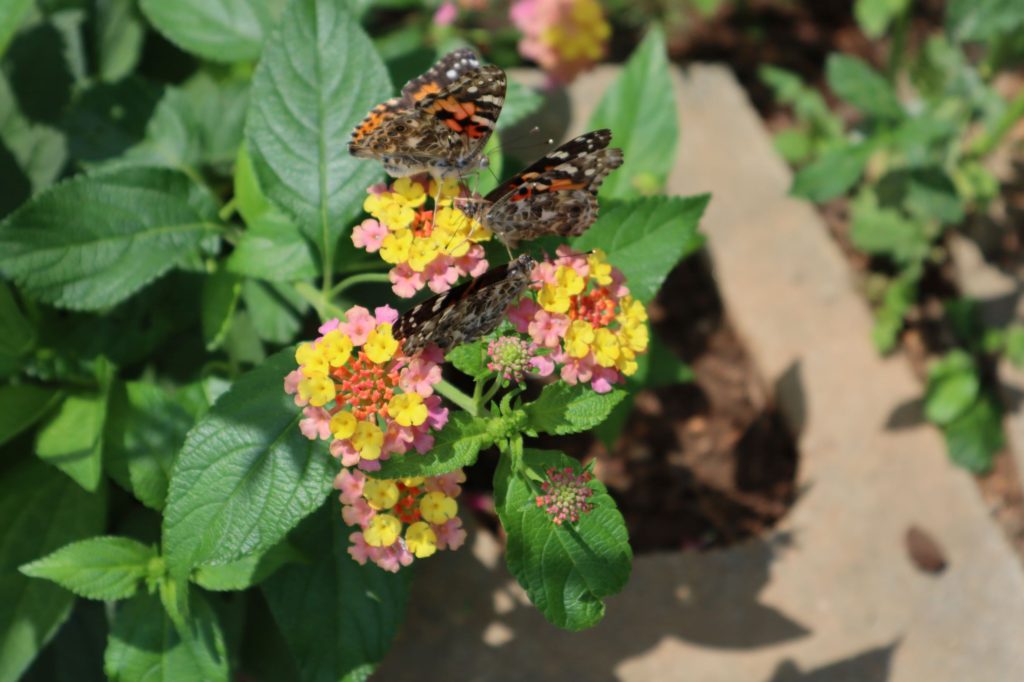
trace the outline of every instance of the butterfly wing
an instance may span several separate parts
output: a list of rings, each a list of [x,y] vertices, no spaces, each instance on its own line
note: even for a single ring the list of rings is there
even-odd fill
[[[508,306],[515,302],[530,283],[530,276],[534,263],[530,256],[522,255],[508,264],[493,268],[480,277],[431,298],[415,306],[399,318],[393,329],[394,337],[401,341],[404,352],[411,356],[432,343],[444,350],[473,341],[493,331],[500,323]]]
[[[603,129],[584,134],[562,145],[488,194],[484,201],[487,208],[483,213],[483,222],[506,244],[547,235],[574,236],[581,234],[596,221],[598,214],[597,191],[607,175],[623,163],[622,150],[608,147],[612,136],[609,130]]]

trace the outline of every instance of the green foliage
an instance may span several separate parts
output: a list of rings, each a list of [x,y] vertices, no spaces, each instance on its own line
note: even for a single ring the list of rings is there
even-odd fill
[[[58,390],[26,384],[27,385],[14,385],[0,386],[0,446],[38,421],[63,396]]]
[[[527,406],[525,410],[530,428],[535,431],[561,435],[586,431],[595,427],[604,421],[615,407],[625,396],[625,392],[616,390],[603,394],[597,393],[587,385],[580,384],[572,385],[559,382],[545,386],[537,400]]]
[[[885,78],[860,59],[842,54],[832,54],[826,63],[826,75],[829,86],[835,94],[866,114],[883,120],[890,119],[899,119],[903,114],[903,109],[894,89]]]
[[[443,431],[435,437],[434,446],[424,455],[414,454],[382,462],[380,470],[370,474],[380,478],[400,478],[410,476],[428,476],[437,475],[472,465],[476,460],[480,451],[493,443],[495,439],[488,420],[460,412],[451,415],[449,422]]]
[[[877,39],[883,35],[893,22],[904,16],[910,6],[910,0],[857,0],[854,6],[854,13],[860,27],[869,38]]]
[[[155,28],[183,49],[210,60],[225,62],[253,60],[259,56],[264,37],[274,26],[275,12],[285,4],[281,1],[269,2],[257,0],[180,0],[174,4],[156,0],[140,0],[140,8]]]
[[[943,428],[948,451],[953,463],[975,473],[985,473],[991,468],[992,458],[1004,446],[1004,438],[1001,421],[1001,412],[995,400],[990,395],[981,395],[969,409]]]
[[[954,350],[929,368],[925,404],[925,416],[931,421],[943,426],[948,425],[969,410],[978,397],[981,385],[977,370],[971,357],[963,351]]]
[[[507,535],[506,559],[508,566],[535,605],[551,623],[568,630],[580,630],[594,625],[603,617],[604,609],[602,599],[620,591],[629,578],[632,557],[624,521],[602,484],[593,480],[588,484],[595,491],[590,500],[595,507],[574,526],[553,524],[550,518],[535,502],[539,480],[545,480],[547,469],[569,467],[579,472],[579,464],[560,453],[529,449],[524,453],[525,471],[511,471],[509,458],[503,458],[495,477],[495,506]]]
[[[157,557],[155,549],[129,538],[110,536],[92,538],[67,545],[48,555],[20,567],[21,572],[28,576],[49,580],[82,597],[98,600],[114,600],[127,599],[136,594],[140,583],[150,572],[150,563]]]
[[[234,591],[243,590],[261,583],[285,564],[298,562],[305,563],[303,555],[286,541],[278,544],[263,554],[251,554],[235,561],[221,564],[198,566],[192,577],[193,581],[204,589],[214,591]]]

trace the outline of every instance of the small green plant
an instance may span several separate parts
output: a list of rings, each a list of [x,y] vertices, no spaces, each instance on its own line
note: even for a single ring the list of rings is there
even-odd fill
[[[780,101],[792,107],[798,123],[775,138],[778,150],[798,168],[791,193],[821,203],[844,197],[849,201],[851,242],[877,266],[869,280],[868,295],[875,307],[874,344],[884,354],[896,346],[908,312],[917,300],[924,272],[948,258],[942,238],[973,212],[983,210],[999,191],[998,181],[983,163],[1024,113],[1024,92],[1008,102],[991,85],[996,72],[1021,55],[1019,35],[1024,24],[1024,5],[997,1],[949,3],[945,35],[930,37],[916,54],[905,49],[911,3],[900,0],[860,0],[854,10],[864,33],[873,38],[890,35],[890,59],[884,73],[852,55],[832,54],[826,64],[827,84],[834,95],[859,113],[852,127],[830,111],[821,95],[793,74],[773,67],[764,68],[761,75]],[[965,347],[942,358],[929,373],[926,416],[944,430],[953,460],[977,472],[986,470],[995,451],[1002,445],[999,408],[990,387],[979,379],[980,348],[964,340]],[[969,58],[967,46],[979,42],[986,48],[982,60]]]

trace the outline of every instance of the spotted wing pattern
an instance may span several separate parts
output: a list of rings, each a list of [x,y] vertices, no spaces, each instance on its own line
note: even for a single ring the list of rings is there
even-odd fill
[[[448,54],[426,73],[406,84],[401,95],[375,107],[353,132],[349,147],[352,156],[380,160],[390,175],[399,177],[428,172],[437,177],[461,176],[486,165],[483,149],[494,129],[504,101],[506,86],[506,76],[499,67],[482,65],[472,50],[462,49]]]
[[[610,130],[603,129],[584,134],[562,145],[488,194],[474,211],[478,220],[488,227],[502,242],[511,247],[517,242],[547,235],[556,235],[565,237],[581,235],[598,217],[597,191],[608,174],[623,163],[622,149],[608,148],[612,135]]]
[[[411,356],[432,343],[445,350],[461,344],[471,342],[493,331],[503,319],[506,308],[517,300],[529,284],[534,262],[528,255],[521,255],[509,263],[492,269],[480,277],[433,297],[414,307],[399,318],[393,329],[394,337],[401,341],[404,352]]]

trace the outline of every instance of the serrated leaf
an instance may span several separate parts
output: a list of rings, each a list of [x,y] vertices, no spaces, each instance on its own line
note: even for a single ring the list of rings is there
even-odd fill
[[[609,261],[623,271],[631,294],[644,303],[653,299],[667,276],[681,259],[696,251],[703,244],[703,238],[698,232],[698,225],[711,196],[706,194],[692,197],[655,197],[605,204],[597,221],[586,233],[573,241],[574,248],[583,251],[599,248],[607,253]]]
[[[86,89],[72,105],[65,121],[65,127],[69,136],[69,150],[72,157],[81,162],[91,163],[107,160],[118,156],[144,139],[148,123],[162,96],[160,86],[134,75],[113,83],[98,83]]]
[[[368,673],[387,651],[404,616],[409,590],[409,573],[403,570],[396,574],[384,571],[371,564],[360,566],[347,552],[351,530],[340,523],[338,505],[334,500],[302,524],[293,535],[297,547],[314,560],[311,565],[286,565],[262,584],[262,590],[275,620],[289,647],[299,668],[302,682],[332,682],[336,680],[363,679],[356,672]]]
[[[203,337],[207,350],[214,350],[222,344],[229,330],[231,321],[241,293],[242,281],[235,275],[225,270],[219,270],[204,280],[201,298],[201,318]]]
[[[192,416],[159,385],[139,381],[115,385],[111,393],[105,440],[105,465],[111,477],[149,508],[159,511],[163,509],[166,498],[172,463],[194,421]]]
[[[225,564],[201,565],[196,568],[192,577],[193,582],[205,589],[213,591],[240,591],[261,583],[283,566],[290,563],[304,562],[305,557],[286,541],[277,544],[264,554],[253,554]]]
[[[925,404],[925,415],[929,421],[941,425],[947,425],[966,412],[975,403],[981,389],[980,375],[971,356],[962,350],[957,349],[950,352],[929,368]]]
[[[381,176],[380,164],[350,157],[345,143],[352,129],[373,106],[387,98],[391,91],[388,74],[367,35],[342,4],[327,0],[297,0],[289,5],[279,28],[269,40],[254,79],[245,139],[261,184],[267,196],[295,216],[304,235],[318,245],[322,255],[332,253],[337,240],[361,210],[366,188]]]
[[[507,90],[504,104],[501,111],[501,115],[498,120],[498,129],[501,130],[512,126],[534,113],[542,105],[544,98],[539,92],[514,80],[509,80],[507,84]]]
[[[436,433],[433,447],[424,455],[411,451],[382,462],[380,470],[366,473],[374,478],[393,479],[415,476],[434,476],[472,465],[476,460],[480,450],[492,444],[493,438],[488,429],[489,420],[475,417],[463,412],[454,412],[440,433]]]
[[[889,256],[899,263],[909,263],[918,262],[926,256],[930,248],[930,240],[921,221],[906,218],[899,209],[879,207],[873,191],[864,189],[852,203],[851,240],[858,249],[869,254]]]
[[[458,346],[449,351],[445,359],[461,372],[476,379],[487,376],[490,372],[487,368],[487,343],[482,340]]]
[[[853,187],[862,176],[872,150],[870,143],[861,143],[856,145],[844,145],[824,151],[815,161],[799,170],[795,176],[790,191],[792,195],[820,203],[826,202],[843,194]]]
[[[606,91],[590,119],[589,129],[610,128],[614,134],[613,145],[624,149],[624,164],[606,179],[601,189],[601,197],[622,199],[652,193],[664,187],[673,164],[678,135],[677,109],[663,31],[654,25],[632,54],[617,79]]]
[[[1004,446],[1004,437],[1000,410],[996,402],[989,396],[982,394],[969,409],[943,428],[948,452],[950,457],[955,464],[974,473],[985,473],[991,468],[993,456]]]
[[[25,384],[0,386],[0,446],[32,425],[51,409],[63,395],[58,389]]]
[[[135,67],[140,57],[145,33],[145,26],[137,12],[135,0],[97,0],[95,6],[94,32],[97,57],[97,68],[100,79],[111,81],[117,80],[129,74]]]
[[[116,600],[130,598],[135,594],[141,581],[146,577],[150,561],[157,556],[156,550],[130,538],[111,536],[100,536],[68,544],[54,552],[19,567],[22,573],[31,577],[49,580],[82,597],[98,600]]]
[[[319,507],[330,490],[335,464],[323,448],[303,436],[297,427],[301,411],[283,390],[283,377],[294,368],[293,349],[286,349],[267,359],[262,365],[242,376],[190,432],[173,468],[164,522],[164,552],[172,574],[182,576],[199,564],[233,561],[247,554],[263,552],[278,543],[299,521]]]
[[[867,115],[883,119],[895,120],[904,116],[903,110],[894,88],[884,77],[859,58],[838,53],[829,56],[826,65],[826,77],[830,88],[837,96],[854,106]]]
[[[617,389],[603,394],[595,392],[590,386],[582,383],[570,385],[561,381],[545,386],[537,400],[524,407],[531,427],[537,431],[559,435],[582,432],[598,426],[625,396],[627,392]]]
[[[274,16],[272,12],[273,4],[262,0],[181,0],[171,3],[160,0],[140,0],[140,8],[154,27],[172,42],[184,49],[206,59],[219,62],[231,62],[255,60],[259,56],[265,36],[273,28]]]
[[[293,341],[302,326],[304,314],[308,311],[310,305],[289,286],[256,281],[249,279],[243,283],[242,300],[260,339],[270,343],[283,344]]]
[[[212,682],[229,679],[226,653],[222,633],[216,615],[198,590],[191,590],[189,594],[189,616],[187,628],[180,629],[171,621],[157,596],[140,594],[120,605],[115,614],[104,658],[104,667],[110,682],[135,682],[139,680],[150,682],[176,682],[180,680],[204,680]]]
[[[234,182],[238,209],[247,226],[234,250],[226,261],[226,269],[237,274],[274,281],[293,281],[311,278],[319,272],[310,243],[301,233],[292,219],[277,208],[267,199],[260,186],[250,157],[244,145],[240,148],[236,163]]]
[[[618,592],[624,587],[630,575],[632,556],[624,520],[605,488],[599,481],[593,480],[586,484],[595,491],[588,500],[594,505],[592,510],[582,515],[578,523],[557,525],[535,502],[538,491],[536,479],[546,480],[548,469],[569,467],[580,472],[579,463],[558,452],[526,449],[523,460],[534,480],[529,481],[521,474],[514,474],[510,468],[511,457],[503,457],[495,477],[495,506],[507,537],[506,560],[509,569],[526,591],[532,602],[552,624],[575,632],[597,624],[605,614],[602,599]]]
[[[93,493],[99,485],[102,472],[102,454],[103,432],[107,406],[106,396],[101,393],[85,393],[67,396],[57,411],[39,430],[35,446],[35,453],[41,459],[63,471],[85,489]]]
[[[102,532],[105,519],[105,495],[88,494],[67,477],[31,457],[22,463],[6,469],[0,480],[0,517],[5,520],[0,526],[0,601],[5,606],[0,609],[0,680],[16,680],[56,632],[70,612],[74,598],[72,594],[49,582],[29,578],[18,571],[19,566],[69,543]]]
[[[137,168],[90,176],[81,176],[56,186],[39,195],[0,223],[0,273],[16,282],[25,293],[58,307],[92,311],[119,303],[185,259],[216,227],[212,222],[217,208],[212,197],[199,191],[186,176],[170,170]]]

